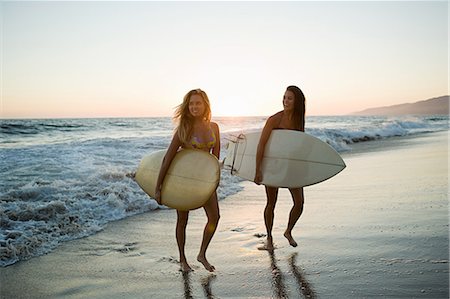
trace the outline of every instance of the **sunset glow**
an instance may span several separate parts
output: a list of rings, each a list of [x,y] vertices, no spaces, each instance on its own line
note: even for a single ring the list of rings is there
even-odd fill
[[[417,101],[448,94],[448,2],[275,2],[38,2],[23,2],[7,1],[0,4],[2,23],[1,118],[170,116],[188,90],[201,87],[210,97],[213,115],[232,116],[270,115],[282,109],[281,99],[287,85],[298,85],[305,93],[307,100],[307,113],[311,115],[327,115],[346,114],[367,108]]]

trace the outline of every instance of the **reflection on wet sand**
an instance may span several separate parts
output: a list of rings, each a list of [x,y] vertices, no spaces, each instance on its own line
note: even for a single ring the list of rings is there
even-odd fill
[[[206,298],[211,299],[215,298],[213,294],[212,293],[211,287],[211,283],[216,277],[216,275],[212,274],[211,274],[201,280],[201,284]],[[187,299],[193,299],[191,281],[191,272],[183,272],[182,274],[184,285],[184,298]]]
[[[296,265],[297,253],[293,253],[288,260],[290,271],[288,272],[293,274],[298,286],[298,294],[292,294],[293,297],[297,298],[301,297],[314,299],[318,297],[310,283],[306,280],[305,275],[300,267]],[[268,250],[270,259],[272,280],[272,285],[273,297],[285,299],[289,298],[288,291],[285,284],[285,279],[287,274],[283,274],[277,264],[277,260],[275,256],[274,250]],[[212,281],[216,279],[216,274],[209,274],[208,276],[201,279],[200,282],[204,292],[205,298],[211,299],[216,297],[212,294],[211,286]],[[190,299],[194,298],[192,293],[191,276],[191,272],[183,272],[182,274],[184,286],[184,299]]]
[[[272,282],[274,297],[277,298],[289,298],[286,289],[284,281],[284,275],[278,267],[276,261],[274,250],[268,250],[269,256],[270,256],[271,266]],[[297,281],[299,294],[303,295],[306,298],[315,298],[317,297],[314,290],[311,285],[307,281],[300,267],[296,266],[296,261],[297,253],[293,253],[289,259],[289,264],[292,272]]]
[[[207,277],[202,279],[202,285],[204,292],[206,298],[210,299],[215,298],[211,290],[211,283],[216,277],[216,275],[212,274],[211,274]]]
[[[190,278],[190,272],[182,272],[183,279],[184,283],[184,298],[187,299],[191,299],[193,298],[192,293]]]
[[[317,298],[316,294],[310,283],[306,280],[304,275],[300,267],[296,266],[296,261],[297,253],[293,253],[289,259],[289,263],[291,268],[291,270],[294,275],[296,279],[298,284],[299,292],[303,294],[305,298]]]
[[[274,252],[274,250],[268,250],[271,263],[272,284],[273,288],[274,296],[276,298],[288,298],[285,287],[283,275],[281,271],[278,267],[276,262],[276,258]]]

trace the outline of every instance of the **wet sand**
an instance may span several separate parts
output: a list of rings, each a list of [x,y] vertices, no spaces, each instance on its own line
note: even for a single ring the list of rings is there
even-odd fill
[[[264,187],[243,181],[244,190],[220,202],[221,218],[217,232],[211,243],[207,257],[217,269],[215,273],[207,272],[196,259],[206,218],[202,209],[191,212],[187,232],[186,254],[194,272],[183,274],[179,272],[178,255],[174,234],[176,213],[172,210],[163,210],[143,214],[109,224],[103,231],[93,236],[65,243],[52,253],[0,269],[1,298],[352,298],[365,298],[375,296],[390,298],[449,298],[448,162],[448,132],[380,142],[369,153],[366,148],[342,155],[348,167],[337,176],[325,182],[305,188],[305,210],[292,234],[300,246],[292,248],[283,236],[292,202],[288,190],[280,190],[274,224],[275,252],[257,250],[264,242],[265,229],[262,215],[265,204]]]

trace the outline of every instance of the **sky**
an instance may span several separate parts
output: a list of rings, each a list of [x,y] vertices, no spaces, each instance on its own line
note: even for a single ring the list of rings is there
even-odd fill
[[[203,1],[199,2],[147,1],[130,2],[84,1],[4,1],[0,3],[1,31],[1,100],[1,118],[133,117],[171,116],[189,89],[201,88],[209,95],[213,116],[268,116],[282,109],[282,98],[287,86],[298,85],[307,97],[307,115],[343,115],[368,108],[414,102],[449,94],[448,63],[448,24],[449,5],[447,1],[346,1],[301,1],[273,2]]]

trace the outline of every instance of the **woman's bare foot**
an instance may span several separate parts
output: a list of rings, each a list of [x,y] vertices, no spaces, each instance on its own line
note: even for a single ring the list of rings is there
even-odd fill
[[[184,273],[193,271],[193,270],[189,265],[187,262],[188,261],[181,261],[180,264],[180,271],[184,272]]]
[[[209,271],[209,272],[213,272],[215,271],[215,267],[208,262],[205,256],[200,256],[200,254],[197,258],[198,261],[204,265],[205,269]]]
[[[288,240],[290,245],[293,247],[297,247],[298,245],[294,239],[293,238],[291,234],[287,232],[285,232],[284,235]]]
[[[258,247],[259,250],[263,250],[272,251],[274,250],[273,240],[272,237],[268,237],[266,243],[262,246]]]

